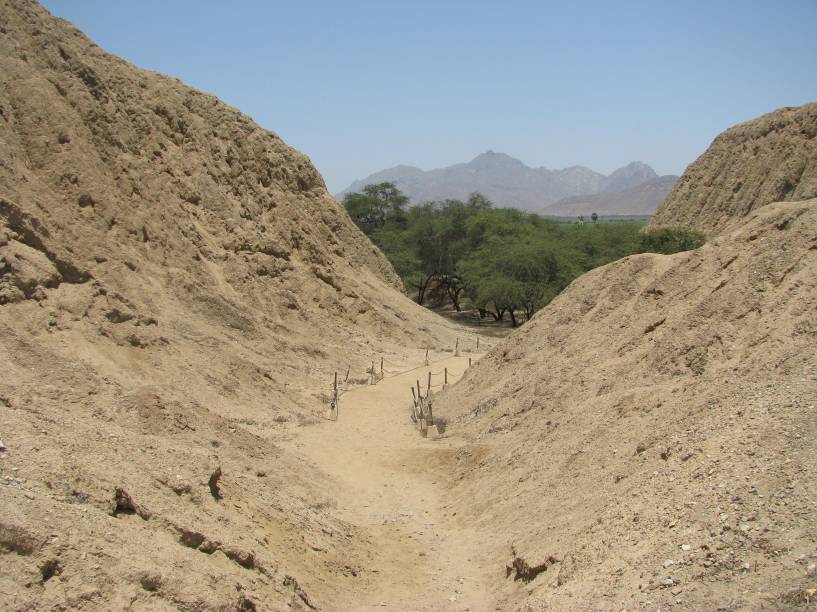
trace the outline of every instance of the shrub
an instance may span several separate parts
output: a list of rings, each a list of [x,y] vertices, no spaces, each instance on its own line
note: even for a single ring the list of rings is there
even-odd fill
[[[640,252],[648,252],[665,254],[669,254],[696,249],[702,246],[706,242],[704,234],[698,231],[686,228],[670,228],[657,229],[642,233],[639,240],[639,248]]]

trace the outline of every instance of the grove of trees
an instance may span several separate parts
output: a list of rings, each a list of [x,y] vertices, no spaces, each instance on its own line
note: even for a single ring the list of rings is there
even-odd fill
[[[343,203],[351,218],[387,256],[419,304],[450,302],[455,309],[472,308],[497,320],[508,316],[515,327],[521,315],[528,319],[580,274],[630,254],[647,251],[670,252],[695,248],[703,242],[702,236],[686,231],[680,238],[675,230],[659,230],[662,234],[639,234],[644,222],[605,223],[583,224],[567,224],[511,208],[496,208],[482,195],[474,192],[466,201],[448,200],[409,207],[407,198],[391,182],[366,186],[362,192],[346,194]]]

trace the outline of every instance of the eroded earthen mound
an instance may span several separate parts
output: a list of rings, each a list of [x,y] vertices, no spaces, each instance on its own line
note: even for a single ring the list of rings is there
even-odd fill
[[[532,566],[552,556],[559,560],[530,582],[524,594],[509,580],[504,595],[516,604],[527,599],[530,609],[663,608],[679,604],[686,609],[733,609],[782,608],[805,603],[815,585],[817,472],[817,274],[817,199],[803,202],[777,203],[754,210],[701,249],[669,256],[644,254],[626,258],[581,276],[531,322],[493,350],[436,403],[437,412],[448,417],[451,430],[464,432],[474,445],[460,454],[454,489],[460,518],[494,530],[493,555],[509,554],[510,546]]]
[[[165,606],[192,609],[250,609],[261,600],[270,607],[313,605],[296,577],[327,583],[354,570],[367,543],[331,512],[332,485],[319,474],[278,450],[275,442],[292,427],[313,421],[324,409],[334,371],[360,379],[373,358],[412,346],[454,345],[454,333],[402,295],[393,268],[334,201],[308,159],[234,109],[169,77],[140,70],[101,50],[73,27],[26,0],[0,0],[0,418],[4,448],[0,450],[0,587],[5,605],[13,608]],[[327,553],[317,556],[303,541],[313,531],[328,541]]]
[[[744,217],[757,208],[773,202],[806,200],[817,196],[817,102],[798,107],[783,108],[731,128],[718,136],[712,144],[686,171],[651,220],[649,228],[680,226],[698,229],[709,235],[714,235],[738,219]]]

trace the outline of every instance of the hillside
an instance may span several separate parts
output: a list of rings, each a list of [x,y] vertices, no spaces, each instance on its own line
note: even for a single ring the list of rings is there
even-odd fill
[[[0,0],[0,310],[0,486],[0,586],[4,607],[16,609],[207,609],[304,608],[341,591],[362,559],[378,558],[368,535],[342,519],[331,504],[332,483],[312,465],[280,447],[302,426],[316,422],[326,409],[333,372],[351,370],[351,382],[365,382],[368,365],[381,354],[397,362],[423,347],[452,346],[460,332],[404,297],[392,267],[332,199],[309,159],[234,109],[167,76],[140,70],[98,48],[76,29],[28,0]],[[308,542],[318,535],[329,543],[318,559]]]
[[[498,206],[519,208],[537,212],[542,206],[570,196],[621,191],[657,177],[653,169],[642,162],[633,162],[606,176],[583,166],[577,166],[556,170],[529,167],[520,161],[505,154],[488,151],[468,162],[426,171],[410,166],[399,166],[378,172],[355,182],[336,196],[340,201],[346,193],[358,191],[369,184],[391,181],[416,204],[428,201],[451,199],[466,200],[469,194],[479,191]]]
[[[610,192],[598,194],[574,196],[562,199],[542,209],[539,213],[548,216],[568,216],[589,215],[595,212],[601,215],[652,215],[673,188],[679,177],[672,175],[668,175],[649,180],[619,192]]]
[[[449,428],[472,442],[451,477],[455,508],[462,523],[491,528],[494,535],[483,555],[510,558],[510,545],[533,566],[552,557],[551,567],[523,589],[509,580],[501,591],[512,602],[528,601],[530,609],[663,608],[677,605],[684,609],[779,609],[804,600],[804,590],[814,587],[813,566],[817,542],[814,502],[817,491],[817,420],[813,417],[817,395],[817,317],[813,305],[817,293],[815,236],[817,200],[763,207],[700,250],[671,256],[637,255],[585,274],[522,329],[492,351],[437,401],[437,410],[449,420]]]
[[[728,129],[716,138],[712,144],[686,171],[651,221],[649,227],[686,226],[711,234],[717,234],[738,218],[744,217],[757,208],[773,202],[802,200],[817,197],[817,103],[813,103],[798,107],[783,108]]]
[[[759,197],[715,214],[685,215],[678,193],[694,203],[718,196],[709,182],[700,185],[702,161],[719,157],[726,169],[710,179],[722,187],[730,180],[762,188],[762,177],[776,149],[757,148],[755,165],[743,163],[744,181],[728,161],[741,158],[747,144],[734,136],[774,122],[769,117],[726,132],[688,171],[663,209],[674,225],[690,218],[697,227],[721,232],[701,249],[667,256],[648,254],[630,256],[581,276],[525,326],[498,345],[435,402],[435,409],[467,443],[457,455],[458,467],[446,474],[453,498],[451,508],[463,525],[492,532],[475,564],[506,556],[509,578],[493,592],[496,599],[527,610],[574,609],[812,609],[817,573],[817,462],[817,353],[817,275],[817,199],[759,205]],[[790,167],[808,168],[814,157],[814,142],[803,129],[801,146],[786,158]],[[803,118],[811,109],[784,112]],[[794,125],[777,123],[784,132],[794,133]]]

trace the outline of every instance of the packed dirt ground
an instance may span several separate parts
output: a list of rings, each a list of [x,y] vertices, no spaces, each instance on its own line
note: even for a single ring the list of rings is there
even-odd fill
[[[390,263],[353,225],[307,158],[215,98],[115,58],[30,0],[0,0],[0,537],[0,607],[7,609],[483,610],[544,609],[813,609],[817,585],[816,453],[817,346],[817,200],[773,204],[759,199],[706,227],[711,242],[695,252],[629,257],[581,277],[530,322],[503,340],[422,309],[406,297]],[[411,387],[430,373],[440,436],[422,437],[410,419]],[[797,150],[812,160],[811,110],[788,111],[805,118]],[[343,386],[338,419],[325,419],[335,372]],[[728,172],[769,173],[776,158],[762,166],[734,165]],[[811,173],[803,171],[790,193],[807,191]],[[385,378],[369,385],[383,357]],[[439,388],[447,367],[451,386]]]

